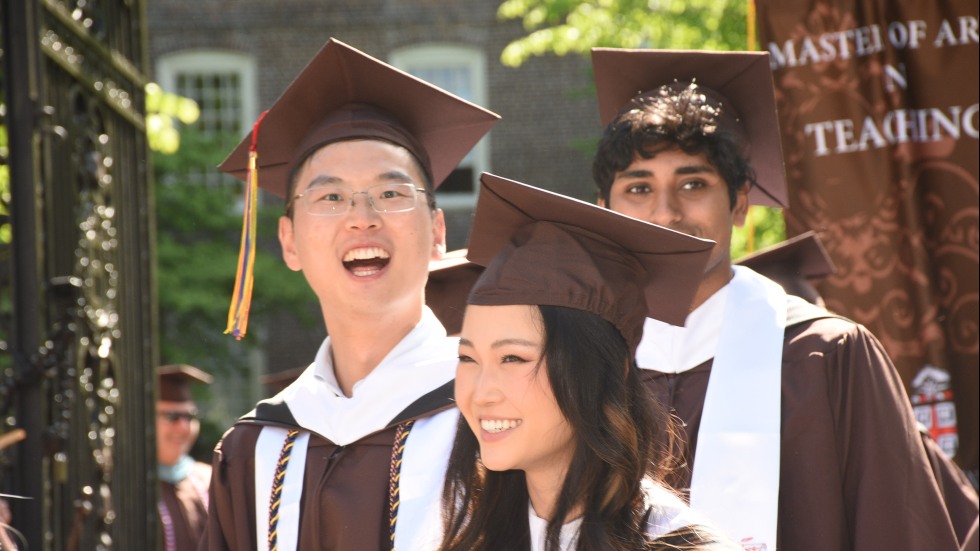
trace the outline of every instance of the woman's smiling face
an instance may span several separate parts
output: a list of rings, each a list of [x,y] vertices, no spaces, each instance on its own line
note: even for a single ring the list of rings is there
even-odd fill
[[[464,319],[459,348],[460,359],[455,382],[455,393],[458,406],[479,443],[481,460],[488,470],[523,470],[530,476],[544,475],[563,476],[571,459],[574,448],[572,429],[560,410],[552,390],[543,353],[545,338],[540,312],[537,307],[524,305],[486,306],[468,305]]]

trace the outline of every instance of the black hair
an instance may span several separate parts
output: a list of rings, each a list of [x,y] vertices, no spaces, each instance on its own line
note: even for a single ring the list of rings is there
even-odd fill
[[[629,167],[637,156],[649,159],[664,151],[678,149],[689,155],[704,154],[711,165],[721,174],[727,185],[730,201],[730,208],[734,208],[738,192],[747,184],[751,187],[756,185],[755,173],[751,167],[743,141],[731,130],[717,124],[717,111],[710,104],[706,104],[703,93],[699,95],[696,87],[692,86],[632,101],[605,129],[598,145],[593,164],[593,178],[601,198],[608,205],[611,188],[617,174]]]
[[[646,506],[642,483],[644,479],[662,480],[673,469],[677,434],[675,421],[640,381],[639,373],[624,337],[612,324],[594,314],[570,308],[544,305],[538,307],[545,337],[542,357],[558,407],[574,432],[574,452],[547,529],[546,551],[557,551],[562,523],[571,511],[581,508],[583,515],[577,550],[630,550],[646,548]],[[530,549],[530,531],[527,514],[528,493],[523,470],[496,472],[485,469],[479,461],[479,443],[462,417],[449,463],[444,490],[445,535],[441,548],[446,551],[485,551]]]

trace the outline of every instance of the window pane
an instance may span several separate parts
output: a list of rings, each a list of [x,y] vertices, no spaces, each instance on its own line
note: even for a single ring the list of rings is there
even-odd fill
[[[200,107],[200,117],[194,125],[200,131],[206,133],[228,133],[234,135],[243,135],[241,126],[243,93],[240,74],[234,72],[218,73],[201,73],[179,72],[176,79],[177,87],[176,93],[194,99]]]
[[[418,67],[409,68],[408,72],[419,78],[437,86],[469,101],[473,101],[472,77],[470,67],[462,65],[458,66]]]

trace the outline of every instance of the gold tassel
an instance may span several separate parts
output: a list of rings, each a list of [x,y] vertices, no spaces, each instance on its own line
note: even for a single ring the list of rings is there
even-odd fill
[[[246,334],[253,287],[254,276],[253,272],[256,252],[257,200],[258,192],[257,136],[259,125],[265,113],[261,114],[253,127],[252,142],[249,150],[248,167],[245,182],[245,200],[241,241],[236,277],[232,300],[230,306],[225,334],[231,333],[237,340],[241,340]]]

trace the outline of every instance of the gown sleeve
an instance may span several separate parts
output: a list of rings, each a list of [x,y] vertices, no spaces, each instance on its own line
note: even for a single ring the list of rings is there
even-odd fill
[[[835,341],[826,358],[828,371],[831,406],[835,414],[838,459],[843,483],[844,512],[854,549],[923,550],[957,549],[956,537],[939,488],[927,458],[907,394],[896,370],[878,340],[860,325],[849,324],[850,328]]]
[[[226,551],[256,548],[254,520],[255,516],[254,467],[254,448],[260,428],[246,425],[236,425],[226,432],[214,450],[212,462],[212,476],[209,489],[209,508],[207,524],[198,551]]]

